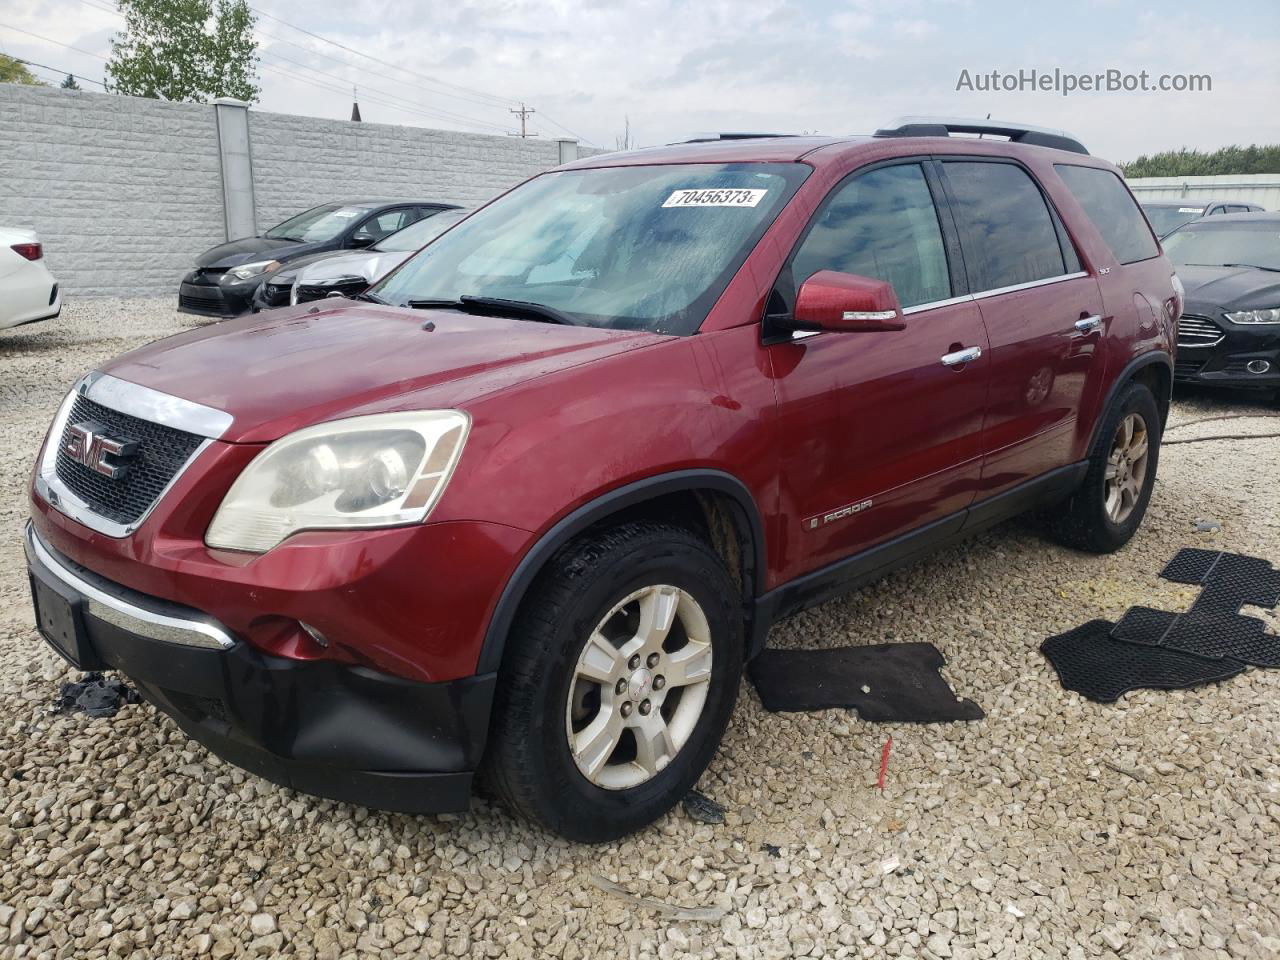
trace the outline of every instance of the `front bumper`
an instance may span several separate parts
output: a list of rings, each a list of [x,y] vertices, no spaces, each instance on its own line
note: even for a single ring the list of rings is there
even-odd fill
[[[1197,306],[1187,308],[1195,310],[1194,319],[1211,322],[1222,334],[1216,343],[1179,342],[1174,373],[1175,381],[1238,388],[1280,389],[1280,328],[1275,325],[1256,325],[1236,324],[1229,321],[1218,311]],[[1265,367],[1262,373],[1250,371],[1250,363],[1255,370]]]
[[[221,624],[196,610],[141,594],[99,576],[54,551],[28,523],[24,542],[39,626],[49,646],[80,669],[115,669],[126,675],[149,701],[172,717],[186,733],[228,761],[273,782],[319,796],[405,812],[450,812],[468,807],[474,773],[483,752],[495,682],[493,673],[437,683],[416,682],[362,666],[270,656],[250,646]]]
[[[225,274],[207,274],[199,269],[188,273],[181,282],[178,299],[179,312],[226,319],[239,316],[250,311],[256,291],[263,278],[256,278],[246,281],[233,281]]]

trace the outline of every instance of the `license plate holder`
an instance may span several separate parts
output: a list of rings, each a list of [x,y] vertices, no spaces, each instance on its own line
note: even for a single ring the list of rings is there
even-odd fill
[[[82,649],[86,641],[80,598],[65,595],[33,574],[31,578],[32,593],[38,631],[50,646],[72,665],[79,669],[85,669],[83,664],[87,661]]]

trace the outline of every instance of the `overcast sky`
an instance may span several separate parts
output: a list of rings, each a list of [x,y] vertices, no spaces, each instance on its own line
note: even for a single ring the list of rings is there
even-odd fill
[[[350,115],[351,83],[358,83],[364,120],[499,133],[519,128],[508,109],[523,101],[535,110],[528,127],[545,138],[576,133],[592,144],[612,148],[628,117],[638,145],[662,143],[709,131],[866,133],[900,115],[991,116],[1068,129],[1097,154],[1120,161],[1163,149],[1280,142],[1280,1],[1217,2],[1085,0],[1067,3],[892,0],[737,0],[551,0],[359,0],[311,0],[306,4],[252,0],[259,16],[261,110],[340,118]],[[0,51],[99,80],[111,35],[123,23],[110,0],[0,0]],[[1081,74],[1148,71],[1153,82],[1162,74],[1209,74],[1211,92],[1077,93],[956,90],[965,69],[976,87],[978,74],[1056,69]],[[298,31],[266,13],[385,62],[374,62]]]

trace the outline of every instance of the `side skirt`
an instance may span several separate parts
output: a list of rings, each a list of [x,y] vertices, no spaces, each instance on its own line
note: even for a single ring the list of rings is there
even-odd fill
[[[764,648],[769,630],[774,623],[878,579],[894,570],[1015,516],[1066,499],[1080,486],[1087,472],[1088,461],[1080,461],[1052,471],[995,496],[867,550],[790,581],[756,599],[747,658],[753,657]]]

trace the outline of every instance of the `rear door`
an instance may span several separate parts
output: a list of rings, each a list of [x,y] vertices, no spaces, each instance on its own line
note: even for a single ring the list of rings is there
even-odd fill
[[[813,570],[902,533],[959,512],[970,503],[980,469],[980,437],[988,376],[987,341],[978,307],[965,296],[954,232],[929,160],[917,157],[855,172],[835,187],[816,213],[779,279],[772,303],[786,313],[800,284],[818,270],[836,270],[892,282],[907,320],[903,331],[801,334],[767,347],[779,403],[780,480],[783,514],[793,519],[785,538],[789,576]],[[944,364],[942,357],[975,347],[981,354],[967,363]]]
[[[983,461],[979,497],[987,498],[1073,461],[1078,416],[1084,399],[1101,385],[1104,371],[1101,341],[1107,326],[1097,281],[1082,269],[1080,260],[1055,211],[1030,171],[1012,159],[965,158],[943,160],[940,165],[959,231],[970,289],[981,311],[990,343],[990,389],[982,438]]]

